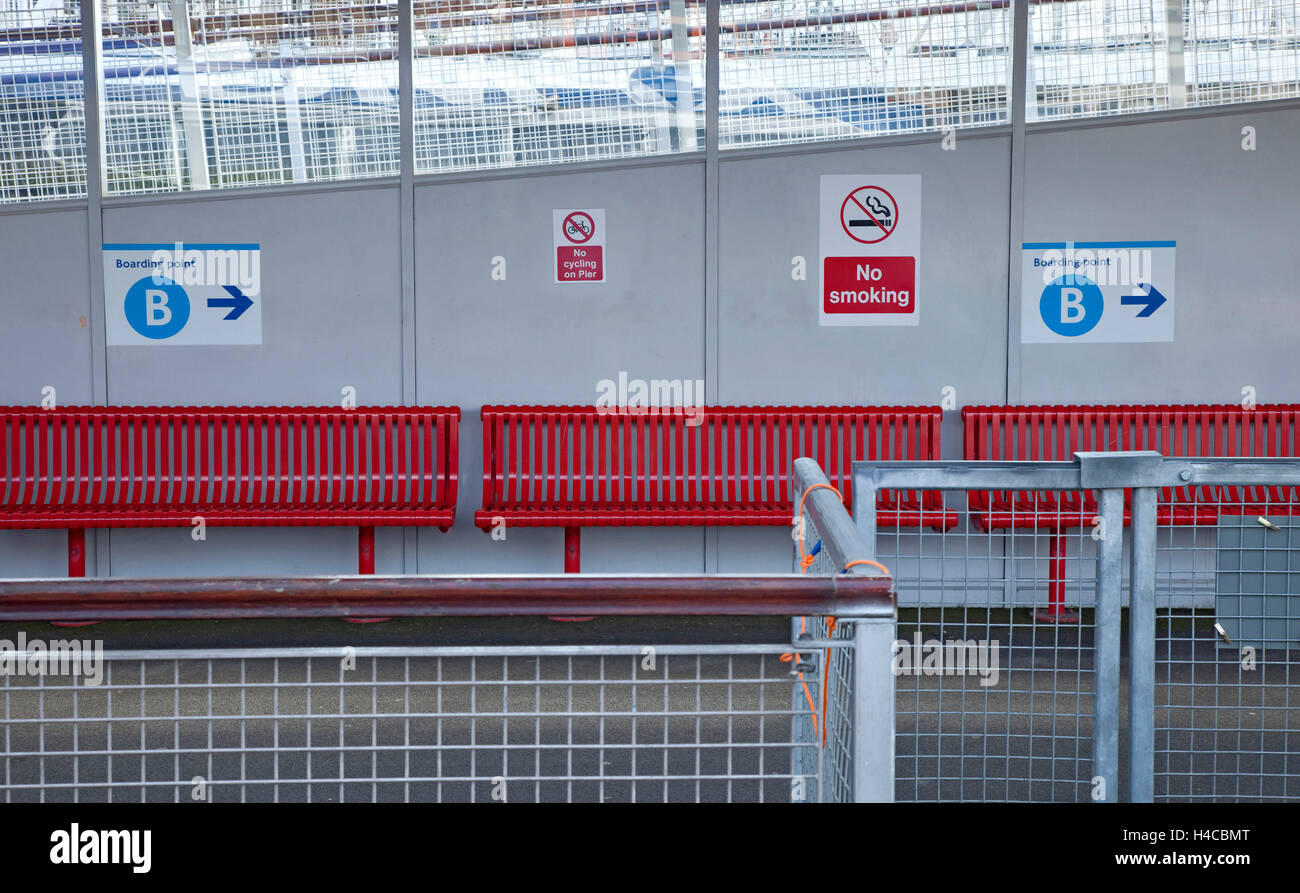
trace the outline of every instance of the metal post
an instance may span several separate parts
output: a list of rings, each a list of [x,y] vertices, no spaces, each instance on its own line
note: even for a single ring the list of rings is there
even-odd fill
[[[854,522],[873,559],[877,554],[877,491],[874,483],[868,475],[855,470],[853,477],[852,514]]]
[[[704,280],[704,372],[708,398],[701,403],[717,403],[719,395],[720,247],[720,172],[719,89],[720,59],[719,38],[720,0],[706,0],[705,48],[705,186],[704,207],[705,211]],[[707,573],[716,573],[718,566],[718,528],[708,527],[705,531],[704,567]]]
[[[793,779],[801,784],[803,796],[798,802],[814,802],[814,785],[816,786],[815,801],[821,801],[823,795],[816,755],[812,748],[817,747],[817,736],[803,690],[805,682],[799,678],[798,664],[802,662],[803,655],[793,651],[794,657],[791,663],[791,774]],[[791,641],[796,642],[800,634],[800,626],[807,618],[792,617]]]
[[[680,151],[694,152],[697,145],[692,68],[690,60],[688,29],[685,4],[685,0],[669,0],[673,52],[675,107],[676,112],[674,128],[677,134],[677,144]]]
[[[194,60],[187,0],[172,0],[171,12],[181,94],[181,109],[186,145],[186,156],[191,190],[206,190],[210,188],[207,148]]]
[[[1099,506],[1104,535],[1101,540],[1098,571],[1095,617],[1093,738],[1094,746],[1094,799],[1107,802],[1118,802],[1118,750],[1120,670],[1120,634],[1122,603],[1121,588],[1124,490],[1108,487],[1099,492]],[[1104,787],[1100,792],[1096,787],[1098,778]]]
[[[414,33],[413,9],[410,3],[401,3],[398,8],[399,140],[400,165],[399,208],[399,227],[401,271],[402,404],[413,405],[417,402],[417,367],[415,257],[415,212],[414,183],[415,158],[414,91],[413,75]],[[405,527],[403,531],[403,573],[419,573],[419,527]]]
[[[292,182],[299,183],[307,181],[304,140],[300,106],[300,95],[298,90],[294,70],[290,68],[285,70],[283,77],[283,85],[282,98],[284,107],[292,175]]]
[[[1132,490],[1129,622],[1129,801],[1134,802],[1153,802],[1154,746],[1155,626],[1156,490],[1150,486]]]
[[[853,802],[894,802],[895,724],[895,680],[892,670],[892,651],[896,627],[896,619],[860,619],[854,622],[853,673],[853,725],[852,736]]]
[[[1183,0],[1166,0],[1166,17],[1168,37],[1167,46],[1167,61],[1169,104],[1170,109],[1184,109],[1187,103],[1184,55]]]
[[[1012,0],[1012,56],[1008,95],[1011,131],[1009,166],[1009,237],[1006,348],[1007,360],[1005,386],[1005,394],[1008,404],[1020,401],[1021,349],[1020,341],[1021,275],[1021,248],[1023,240],[1026,138],[1026,107],[1037,102],[1035,96],[1027,96],[1028,48],[1030,43],[1028,0]]]
[[[88,303],[91,392],[93,405],[108,404],[105,305],[103,267],[103,221],[102,204],[106,181],[105,129],[103,124],[102,53],[102,10],[100,2],[82,2],[80,6],[82,45],[84,119],[86,139],[87,232],[88,244]],[[106,528],[91,532],[90,547],[93,552],[92,572],[96,576],[110,575],[110,531]]]

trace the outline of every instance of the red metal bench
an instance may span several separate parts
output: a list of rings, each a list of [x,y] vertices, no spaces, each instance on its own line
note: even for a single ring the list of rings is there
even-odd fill
[[[963,409],[964,458],[970,460],[1071,460],[1075,451],[1154,450],[1171,457],[1260,457],[1296,455],[1297,406],[1167,406],[968,406]],[[1039,616],[1051,620],[1073,620],[1073,614],[1064,608],[1065,539],[1061,530],[1091,525],[1098,509],[1093,493],[1000,492],[971,492],[969,504],[976,524],[986,529],[1033,528],[1054,530],[1049,553],[1049,608]],[[1235,488],[1187,487],[1163,489],[1158,496],[1157,523],[1164,525],[1215,524],[1220,514],[1256,513],[1267,501],[1283,512],[1294,501],[1279,488]],[[1131,523],[1127,492],[1123,523]]]
[[[486,531],[497,525],[565,528],[565,571],[579,571],[581,526],[713,526],[788,525],[793,522],[791,470],[795,458],[813,456],[850,505],[851,462],[857,459],[927,459],[940,457],[941,409],[935,407],[707,407],[647,409],[585,406],[484,406],[483,410],[483,506],[475,515],[475,524]],[[945,511],[940,493],[881,492],[878,502],[878,526],[952,527],[958,522],[957,513]]]
[[[359,572],[374,573],[374,526],[452,526],[456,501],[459,409],[452,407],[377,407],[352,409],[289,407],[74,407],[46,410],[0,406],[0,528],[67,528],[69,532],[69,576],[85,576],[84,528],[189,526],[198,515],[210,526],[359,526]]]

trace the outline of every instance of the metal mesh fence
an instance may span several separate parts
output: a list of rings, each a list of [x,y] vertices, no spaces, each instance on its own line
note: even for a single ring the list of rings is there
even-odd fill
[[[704,6],[696,1],[559,3],[526,1],[507,4],[468,4],[452,12],[415,17],[415,168],[419,173],[643,156],[703,148],[704,106]]]
[[[102,0],[105,191],[111,195],[349,179],[398,174],[401,150],[398,92],[398,5],[324,0],[168,4]],[[415,170],[430,173],[649,156],[704,148],[705,8],[704,0],[516,0],[498,4],[462,0],[413,3]],[[1011,50],[1011,0],[981,0],[933,5],[881,0],[720,0],[719,144],[722,149],[804,143],[1007,123]],[[1300,96],[1299,0],[1188,0],[1179,12],[1153,0],[1031,0],[1028,64],[1029,117],[1052,120]],[[85,195],[85,146],[79,4],[70,2],[0,7],[0,107],[6,126],[0,141],[0,202]]]
[[[1080,800],[1099,797],[1095,783],[1119,767],[1122,795],[1173,801],[1283,801],[1300,797],[1300,691],[1295,663],[1300,647],[1300,541],[1293,532],[1297,490],[1274,483],[1295,480],[1295,463],[1277,459],[1256,468],[1241,460],[1161,459],[1153,454],[1113,453],[1071,463],[1001,463],[989,470],[950,463],[917,463],[897,474],[877,464],[854,481],[942,487],[961,481],[971,488],[990,476],[1032,486],[1035,474],[1064,475],[1125,467],[1106,491],[967,492],[968,511],[951,531],[875,530],[876,553],[891,569],[902,608],[899,625],[898,799]],[[1155,595],[1144,610],[1120,616],[1119,603],[1144,590]],[[1118,716],[1125,700],[1130,721],[1107,734],[1098,716]],[[1115,510],[1111,523],[1129,531],[1121,541],[1102,521],[1103,496]],[[971,658],[989,659],[1002,656],[996,674],[971,671]],[[1141,496],[1151,527],[1128,528]],[[1148,485],[1122,501],[1124,483]],[[965,653],[964,669],[946,649],[954,644]],[[1133,774],[1127,774],[1117,753],[1129,754]],[[949,491],[949,508],[962,493]]]
[[[1155,725],[1155,798],[1172,801],[1274,801],[1300,798],[1300,530],[1294,523],[1299,508],[1290,489],[1227,488],[1216,521],[1158,530]]]
[[[79,46],[81,35],[79,4],[71,1],[55,9],[38,9],[12,4],[0,4],[0,203],[78,197],[86,195],[86,143]]]
[[[882,528],[877,531],[877,555],[895,576],[900,609],[896,651],[897,721],[896,796],[899,801],[1084,801],[1092,797],[1093,743],[1096,546],[1089,529],[1056,527],[1070,522],[1058,512],[1029,512],[1015,529],[981,527],[966,516],[955,530]],[[960,506],[962,493],[944,494],[950,508]]]
[[[291,649],[107,653],[102,683],[93,686],[80,676],[4,676],[4,752],[0,785],[6,801],[487,801],[786,802],[817,797],[817,785],[797,767],[817,765],[818,747],[791,737],[804,705],[791,706],[791,676],[782,645],[678,646],[607,646],[477,648]],[[831,700],[842,711],[841,688]]]
[[[720,147],[724,148],[795,143],[1003,123],[1008,119],[1007,83],[1010,60],[1010,16],[1008,3],[971,2],[935,5],[859,0],[739,0],[721,5]]]
[[[888,621],[850,621],[832,616],[797,617],[792,620],[792,639],[801,652],[791,655],[799,683],[792,694],[797,708],[802,700],[806,711],[796,715],[793,738],[798,741],[815,741],[816,767],[800,762],[795,769],[805,774],[815,774],[819,797],[831,801],[893,801],[893,768],[895,745],[894,682],[887,654],[896,631],[892,591]],[[793,529],[795,570],[810,576],[837,577],[865,574],[887,580],[877,562],[869,559],[869,544],[851,518],[840,494],[813,459],[799,458],[793,466],[794,496]],[[796,751],[796,759],[808,760],[808,748]]]
[[[337,2],[224,6],[194,2],[185,6],[104,0],[103,87],[107,194],[124,194],[345,179],[398,173],[399,163],[396,4],[360,8]],[[188,27],[179,9],[189,10]]]
[[[1056,0],[1031,5],[1029,65],[1030,115],[1045,120],[1085,117],[1300,96],[1300,34],[1297,30],[1297,0],[1187,0],[1170,14],[1168,4],[1154,0]]]

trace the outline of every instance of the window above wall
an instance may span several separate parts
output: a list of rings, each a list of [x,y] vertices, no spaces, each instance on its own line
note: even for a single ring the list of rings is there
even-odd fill
[[[706,84],[706,0],[412,0],[413,95],[400,96],[399,4],[330,0],[101,0],[103,192],[109,196],[341,181],[398,175],[405,145],[417,175],[674,155],[704,150],[706,99],[717,88],[718,149],[822,143],[1009,123],[1013,0],[962,0],[941,4],[896,0],[718,0],[718,84]],[[1026,114],[1030,120],[1059,120],[1300,96],[1300,0],[1194,0],[1172,10],[1161,0],[1028,0]],[[0,0],[0,204],[84,197],[87,189],[81,5],[73,0]],[[409,100],[415,131],[402,134],[402,105]]]

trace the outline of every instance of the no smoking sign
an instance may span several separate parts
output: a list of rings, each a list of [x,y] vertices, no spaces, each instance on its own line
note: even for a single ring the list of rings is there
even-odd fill
[[[891,235],[898,225],[898,205],[890,193],[879,186],[866,186],[855,189],[847,195],[841,205],[841,225],[846,233],[855,241],[865,244],[874,244],[882,241]]]
[[[917,282],[919,277],[921,182],[920,175],[827,175],[820,178],[819,228],[821,251],[819,310],[820,326],[869,325],[919,325]]]
[[[553,214],[553,244],[555,251],[555,283],[603,282],[605,278],[604,256],[603,251],[605,244],[605,209],[554,209]]]

